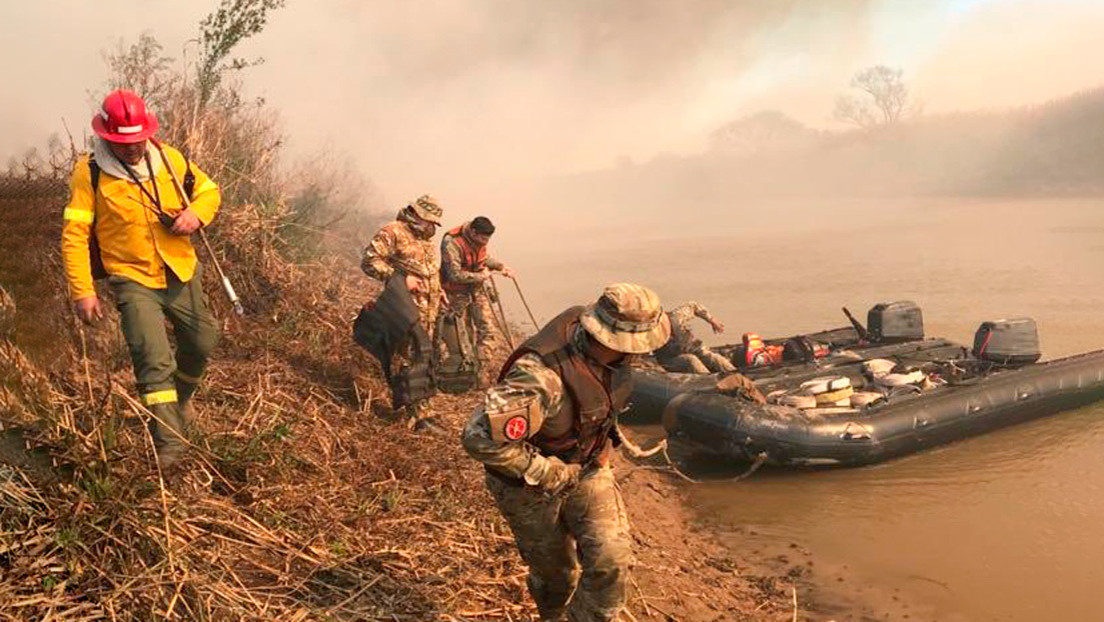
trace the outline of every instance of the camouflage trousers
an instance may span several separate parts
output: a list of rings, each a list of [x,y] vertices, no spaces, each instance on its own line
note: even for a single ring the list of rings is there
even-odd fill
[[[477,287],[467,292],[449,292],[448,310],[459,318],[464,317],[464,313],[469,313],[477,334],[476,345],[476,353],[478,358],[482,363],[490,360],[497,342],[497,331],[490,299],[485,289]]]
[[[428,336],[432,339],[437,316],[440,308],[440,288],[433,288],[430,293],[412,293],[412,299],[419,312],[419,322],[425,330]]]
[[[732,362],[723,356],[703,346],[696,351],[679,355],[668,360],[663,361],[662,365],[666,370],[681,373],[707,374],[721,372],[732,372],[736,370]]]
[[[553,498],[530,487],[513,485],[493,475],[487,474],[487,486],[511,528],[521,556],[529,566],[528,589],[537,606],[542,621],[605,622],[616,620],[626,603],[628,575],[634,562],[627,513],[611,468],[604,467],[587,473],[572,490]]]

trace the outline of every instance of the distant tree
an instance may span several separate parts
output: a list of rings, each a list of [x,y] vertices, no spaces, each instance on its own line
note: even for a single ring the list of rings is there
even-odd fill
[[[218,9],[208,15],[201,21],[199,42],[201,50],[197,71],[200,107],[205,106],[218,87],[225,73],[260,64],[264,60],[235,58],[226,62],[234,48],[244,40],[261,32],[267,23],[268,13],[283,6],[286,0],[222,0]]]
[[[765,110],[741,117],[722,126],[710,135],[713,150],[744,155],[755,155],[763,152],[783,150],[807,145],[816,135],[815,131],[777,110]]]
[[[32,179],[44,172],[43,167],[44,162],[36,147],[31,147],[24,152],[20,165],[27,179]]]
[[[140,94],[153,109],[159,109],[164,105],[177,77],[172,68],[173,59],[163,54],[163,47],[150,32],[144,32],[139,35],[138,40],[128,46],[120,39],[114,51],[103,55],[109,70],[108,90],[126,88]]]
[[[903,70],[882,65],[876,65],[857,72],[851,82],[851,88],[858,91],[858,94],[845,94],[836,99],[834,115],[837,120],[867,129],[893,126],[919,109],[918,104],[912,96],[903,80]]]

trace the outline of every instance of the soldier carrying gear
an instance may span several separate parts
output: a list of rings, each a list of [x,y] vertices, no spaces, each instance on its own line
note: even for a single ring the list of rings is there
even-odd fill
[[[396,273],[402,276],[419,313],[419,322],[432,343],[436,317],[443,297],[439,277],[440,264],[432,240],[441,221],[442,209],[436,199],[429,195],[423,195],[402,209],[393,221],[383,226],[375,235],[364,251],[361,267],[365,274],[385,284]],[[425,416],[424,399],[405,406],[410,426],[418,430],[436,431],[440,429],[434,418]],[[398,372],[394,377],[400,381],[415,368],[414,353],[408,350],[414,346],[412,340],[406,351],[397,354]]]
[[[673,372],[703,374],[735,371],[735,367],[731,361],[707,347],[695,336],[690,328],[690,322],[697,317],[709,323],[715,334],[723,333],[725,329],[724,324],[713,316],[706,307],[696,302],[690,301],[675,308],[668,313],[672,330],[671,340],[655,353],[657,361],[666,369]]]
[[[513,272],[509,267],[489,255],[487,246],[495,230],[493,223],[486,217],[480,216],[445,233],[441,243],[442,264],[441,269],[441,284],[448,297],[447,311],[460,321],[469,313],[478,336],[476,350],[480,368],[487,371],[496,336],[493,317],[492,302],[486,285],[493,272],[498,272],[507,277],[513,276]]]
[[[616,620],[626,601],[626,585],[632,558],[627,516],[609,462],[618,413],[624,409],[629,393],[629,365],[633,357],[653,351],[669,340],[670,324],[654,291],[638,285],[621,283],[608,286],[596,304],[570,308],[559,315],[511,354],[496,384],[487,391],[483,405],[473,413],[463,433],[463,444],[470,455],[486,466],[486,485],[511,528],[522,557],[529,566],[528,588],[544,621],[607,621]]]
[[[92,156],[79,158],[73,169],[70,200],[63,214],[62,253],[70,293],[80,318],[87,323],[104,317],[93,279],[106,277],[120,313],[121,324],[134,367],[141,400],[152,413],[151,430],[162,467],[167,468],[179,461],[185,447],[185,408],[202,379],[209,354],[218,340],[218,325],[208,309],[202,286],[201,268],[189,236],[212,221],[221,202],[218,186],[178,151],[153,139],[159,123],[140,96],[130,91],[120,89],[108,94],[91,124],[96,134]],[[185,179],[183,187],[190,200],[190,208],[176,190],[172,176]],[[166,317],[172,325],[177,347],[174,357],[165,325]]]

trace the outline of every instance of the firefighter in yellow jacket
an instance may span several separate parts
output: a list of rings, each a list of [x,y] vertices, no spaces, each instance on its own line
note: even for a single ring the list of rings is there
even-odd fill
[[[163,469],[177,463],[185,448],[185,407],[201,381],[209,354],[218,340],[218,327],[207,306],[201,283],[201,268],[189,236],[212,221],[221,202],[218,186],[176,149],[155,142],[158,121],[138,95],[125,89],[109,93],[91,124],[96,135],[91,156],[78,159],[71,178],[71,199],[63,214],[62,253],[71,297],[82,320],[89,323],[104,317],[93,281],[105,277],[120,314],[122,329],[131,357],[142,403],[152,412],[151,431]],[[187,208],[174,183],[173,174],[191,196]],[[172,325],[177,348],[174,356],[164,320]]]

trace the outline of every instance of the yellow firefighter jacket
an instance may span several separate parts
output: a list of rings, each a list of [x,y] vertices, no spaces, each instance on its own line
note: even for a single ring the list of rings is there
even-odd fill
[[[190,237],[173,235],[159,220],[153,203],[132,180],[115,177],[101,170],[97,189],[92,189],[89,159],[86,155],[75,164],[71,180],[71,199],[63,213],[62,252],[66,275],[73,301],[95,295],[89,251],[90,235],[95,234],[105,269],[109,275],[125,277],[147,287],[157,289],[167,287],[167,266],[181,281],[188,282],[194,274],[197,258]],[[205,226],[212,221],[221,201],[218,186],[193,163],[191,169],[195,177],[191,209]],[[183,204],[167,169],[163,165],[155,175],[156,193],[150,181],[142,182],[149,194],[160,197],[162,211],[171,218],[183,210]],[[188,165],[184,157],[177,149],[162,145],[178,180],[183,180]]]

